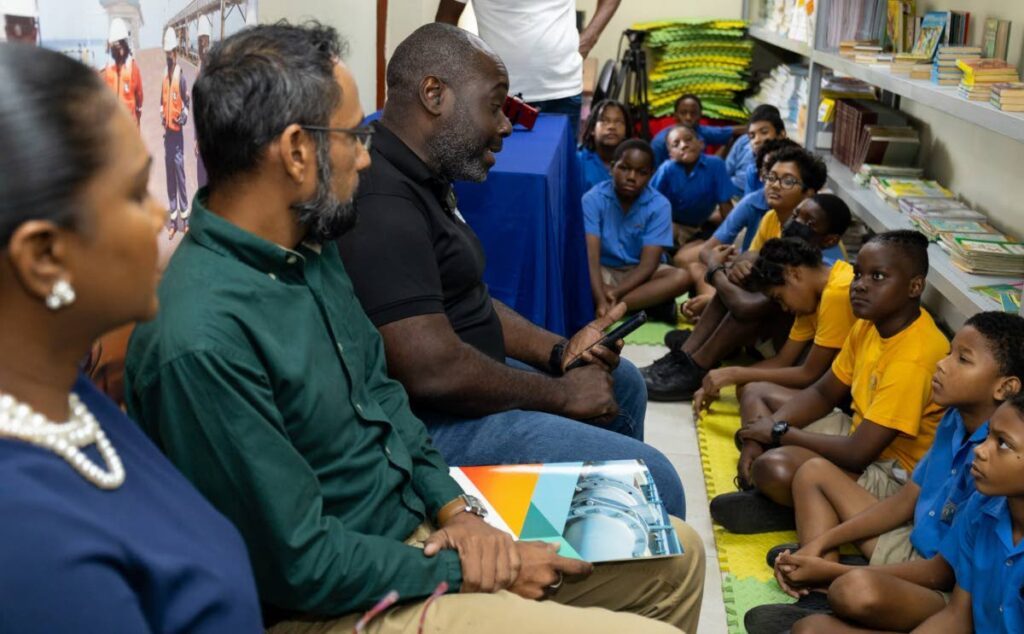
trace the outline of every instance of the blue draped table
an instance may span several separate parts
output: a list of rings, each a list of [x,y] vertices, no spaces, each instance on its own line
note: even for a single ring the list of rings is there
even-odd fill
[[[503,150],[496,155],[496,163],[483,183],[458,182],[455,186],[460,211],[482,241],[487,260],[484,278],[492,295],[535,324],[562,335],[570,335],[593,319],[594,311],[590,287],[581,203],[581,181],[574,142],[566,115],[540,115],[532,132],[517,127],[504,142]]]

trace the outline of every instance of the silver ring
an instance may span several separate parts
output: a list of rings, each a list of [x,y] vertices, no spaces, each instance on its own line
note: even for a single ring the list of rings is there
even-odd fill
[[[556,590],[560,588],[564,580],[563,575],[559,570],[558,574],[558,578],[557,582],[548,586],[548,589],[552,591]]]

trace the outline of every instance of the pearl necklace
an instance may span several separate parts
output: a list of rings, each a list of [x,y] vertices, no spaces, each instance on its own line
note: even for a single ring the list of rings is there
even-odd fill
[[[0,393],[0,437],[12,437],[48,449],[59,455],[87,480],[102,489],[111,490],[118,488],[126,478],[122,462],[93,415],[73,392],[68,399],[71,417],[67,423],[54,423],[41,414],[35,412],[27,405],[19,402],[9,395]],[[79,449],[95,443],[107,467],[104,471]]]

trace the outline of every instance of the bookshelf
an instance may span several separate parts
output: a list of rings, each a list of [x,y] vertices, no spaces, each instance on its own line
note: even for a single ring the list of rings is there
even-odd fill
[[[821,100],[820,91],[822,75],[828,70],[853,77],[880,88],[885,99],[898,107],[900,99],[918,103],[980,128],[989,130],[1024,145],[1024,113],[1003,112],[985,102],[972,102],[958,97],[956,87],[940,86],[926,80],[914,80],[844,58],[817,44],[824,41],[832,0],[819,0],[815,4],[815,22],[814,45],[791,40],[753,23],[749,28],[749,36],[774,51],[802,57],[810,65],[809,113],[816,113]],[[909,219],[890,207],[872,191],[855,183],[851,171],[831,156],[825,134],[820,133],[816,116],[809,116],[804,137],[798,140],[806,147],[815,149],[825,157],[829,172],[829,186],[848,202],[853,213],[875,232],[911,227]],[[931,268],[928,281],[944,304],[937,309],[954,328],[975,312],[995,309],[995,305],[983,295],[970,289],[975,286],[1016,281],[1012,278],[968,274],[953,265],[948,255],[935,243],[929,249]],[[743,0],[743,17],[749,21],[758,20],[753,7],[759,0]],[[994,165],[989,169],[1004,170],[1007,178],[1013,178],[1020,165]]]

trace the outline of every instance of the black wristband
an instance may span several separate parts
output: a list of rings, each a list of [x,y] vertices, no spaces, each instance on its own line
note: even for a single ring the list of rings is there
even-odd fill
[[[563,339],[557,343],[552,347],[548,362],[549,370],[552,375],[556,376],[560,376],[564,375],[563,367],[564,355],[568,344],[567,340]]]
[[[707,271],[704,277],[705,284],[712,285],[713,283],[712,281],[714,276],[717,272],[727,269],[726,265],[722,264],[718,264]]]

